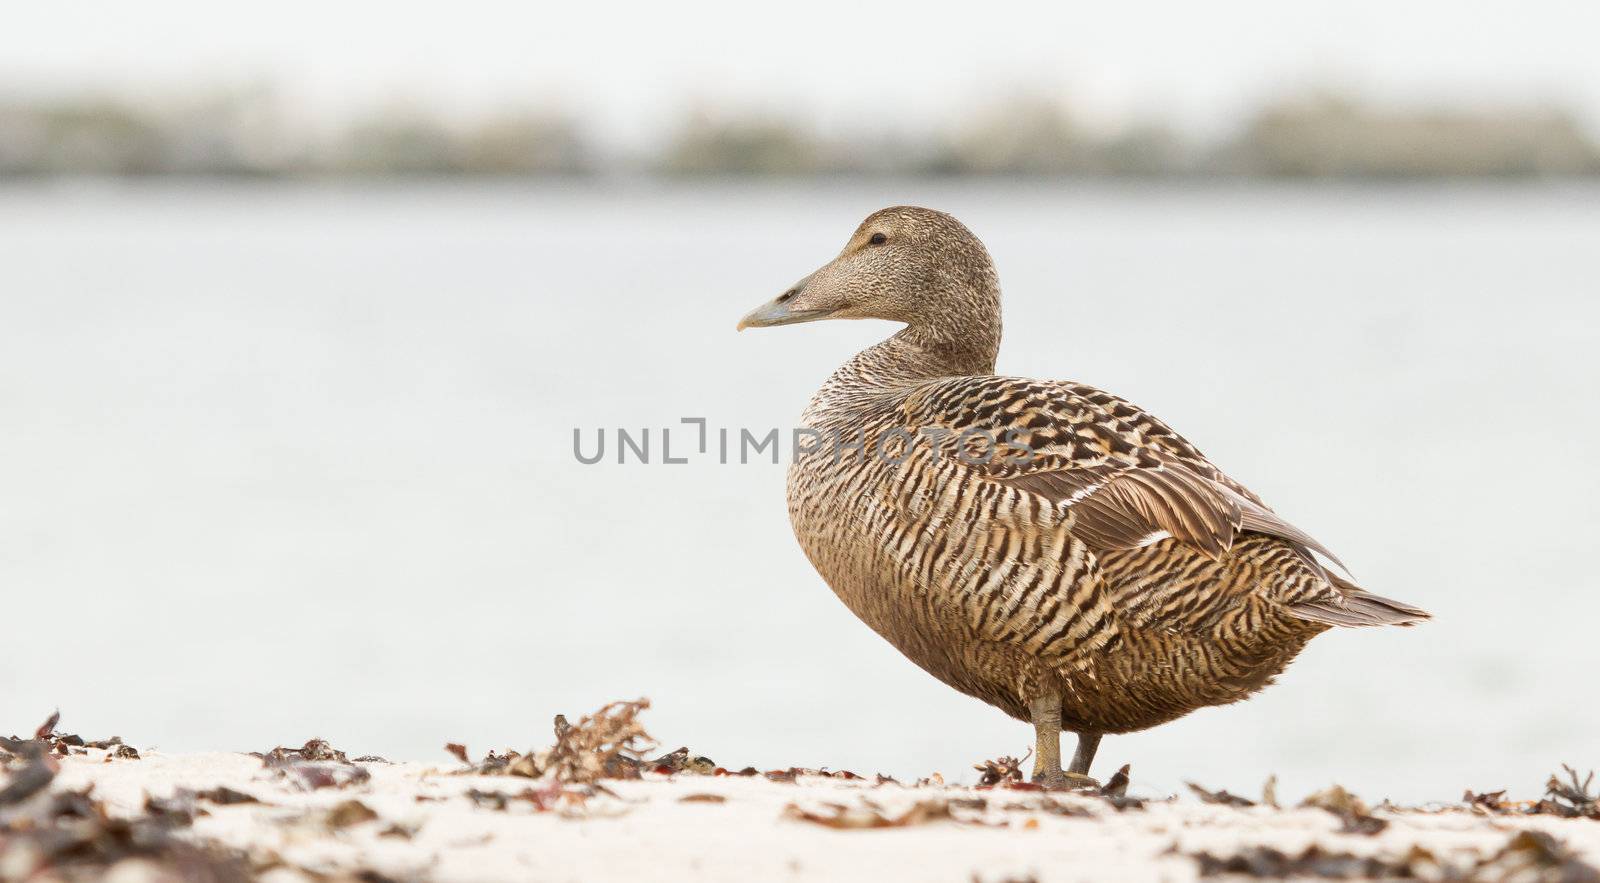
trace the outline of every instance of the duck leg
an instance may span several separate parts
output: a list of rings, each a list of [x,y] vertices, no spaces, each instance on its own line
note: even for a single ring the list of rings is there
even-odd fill
[[[1032,782],[1049,787],[1076,788],[1099,788],[1099,783],[1086,774],[1100,739],[1099,734],[1081,734],[1070,772],[1061,769],[1060,737],[1062,733],[1060,696],[1051,695],[1035,700],[1028,705],[1036,733],[1035,761]]]
[[[1101,738],[1101,734],[1090,732],[1078,733],[1078,741],[1076,750],[1070,766],[1070,773],[1088,778],[1088,771],[1095,755]]]
[[[1059,696],[1051,695],[1035,700],[1029,704],[1029,710],[1036,733],[1035,759],[1032,782],[1050,787],[1066,785],[1065,777],[1060,764],[1061,705]]]

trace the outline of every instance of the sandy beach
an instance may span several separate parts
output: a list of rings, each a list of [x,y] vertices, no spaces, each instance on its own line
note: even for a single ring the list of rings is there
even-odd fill
[[[1190,880],[1209,876],[1576,881],[1600,879],[1600,809],[1583,777],[1554,779],[1545,793],[1479,795],[1415,808],[1368,803],[1336,786],[1313,795],[1273,794],[1271,786],[1224,792],[1197,787],[1182,795],[1121,793],[1116,778],[1100,793],[1046,791],[1020,780],[1018,764],[1006,758],[965,774],[973,784],[947,784],[938,775],[915,783],[844,771],[726,769],[686,751],[644,751],[636,707],[624,704],[571,726],[559,721],[555,746],[525,755],[501,752],[471,762],[463,746],[447,746],[442,763],[398,763],[349,755],[320,740],[262,753],[165,754],[60,735],[7,741],[7,778],[0,783],[0,880],[317,880],[478,881],[636,879],[671,880],[944,880],[957,881]]]

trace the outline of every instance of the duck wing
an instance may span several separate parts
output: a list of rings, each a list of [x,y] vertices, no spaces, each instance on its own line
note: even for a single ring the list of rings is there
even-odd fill
[[[906,418],[920,426],[940,425],[958,441],[943,448],[983,480],[1024,490],[1072,513],[1070,532],[1098,552],[1136,548],[1170,537],[1214,560],[1229,550],[1242,531],[1266,534],[1288,541],[1318,573],[1326,573],[1310,552],[1315,551],[1342,567],[1336,556],[1318,541],[1271,511],[1258,497],[1210,463],[1199,450],[1158,419],[1122,399],[1087,385],[992,376],[954,378],[933,383],[905,401]]]

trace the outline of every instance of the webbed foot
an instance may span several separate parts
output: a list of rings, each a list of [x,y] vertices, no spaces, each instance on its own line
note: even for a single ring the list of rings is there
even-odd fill
[[[1033,777],[1032,781],[1051,790],[1089,791],[1097,791],[1102,787],[1099,781],[1087,775],[1057,769],[1052,772],[1048,771],[1037,772]]]

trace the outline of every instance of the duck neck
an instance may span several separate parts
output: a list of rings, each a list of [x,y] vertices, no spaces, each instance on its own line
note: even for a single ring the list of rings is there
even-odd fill
[[[911,324],[879,345],[905,379],[922,379],[934,377],[986,375],[994,373],[1000,340],[999,316],[995,315],[991,321],[954,328],[943,324]]]
[[[858,401],[876,401],[884,392],[896,392],[934,378],[993,374],[999,338],[998,322],[983,335],[952,335],[940,329],[917,325],[909,326],[887,339],[859,353],[841,366],[819,390],[818,401],[838,404]]]
[[[994,373],[1001,337],[1001,315],[998,283],[991,268],[974,278],[948,280],[949,290],[944,293],[929,292],[928,298],[941,306],[934,315],[916,318],[899,332],[862,354],[871,358],[879,372],[887,378],[914,381],[937,377],[987,375]]]

